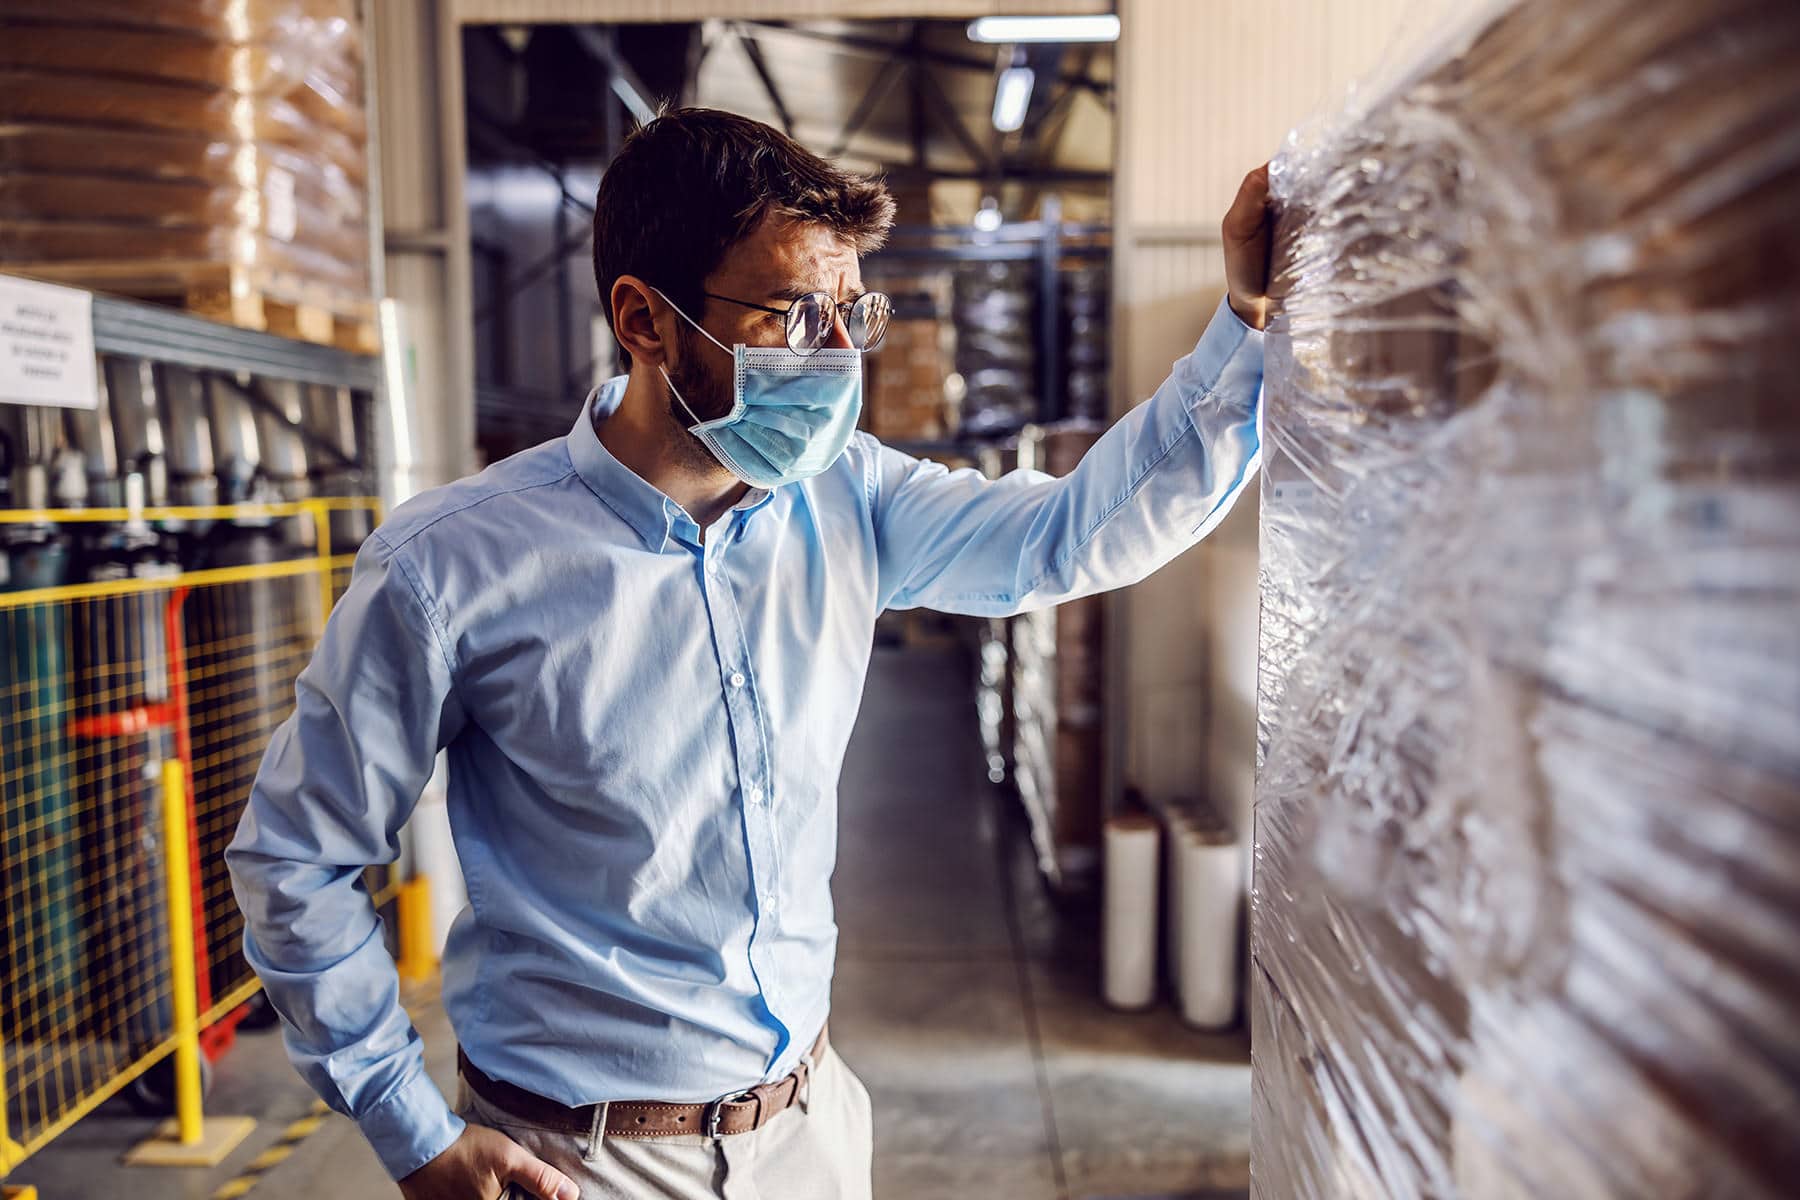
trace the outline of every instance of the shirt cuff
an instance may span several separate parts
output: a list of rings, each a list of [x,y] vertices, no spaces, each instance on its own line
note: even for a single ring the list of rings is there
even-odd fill
[[[1199,408],[1215,413],[1223,400],[1225,406],[1258,407],[1264,364],[1264,333],[1246,325],[1229,306],[1228,300],[1222,299],[1192,353],[1178,364],[1190,406],[1199,427]],[[1207,435],[1213,422],[1209,419],[1200,432]]]
[[[358,1126],[392,1179],[398,1181],[441,1154],[461,1135],[467,1123],[454,1114],[438,1087],[422,1070],[398,1090],[357,1119]]]

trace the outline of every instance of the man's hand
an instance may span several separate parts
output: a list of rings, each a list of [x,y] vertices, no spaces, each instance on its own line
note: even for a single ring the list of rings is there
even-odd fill
[[[577,1184],[495,1129],[471,1123],[448,1149],[398,1182],[404,1200],[496,1200],[508,1184],[516,1185],[538,1200],[580,1200]]]
[[[1246,175],[1221,227],[1230,308],[1248,325],[1257,329],[1265,327],[1273,209],[1270,201],[1268,167],[1266,163]]]

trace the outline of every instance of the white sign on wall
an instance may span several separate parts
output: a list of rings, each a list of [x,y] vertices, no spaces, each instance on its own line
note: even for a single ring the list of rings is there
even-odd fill
[[[91,292],[0,275],[0,402],[96,409],[99,400],[92,318]]]

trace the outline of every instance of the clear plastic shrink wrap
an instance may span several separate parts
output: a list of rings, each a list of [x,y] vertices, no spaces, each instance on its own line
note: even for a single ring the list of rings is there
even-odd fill
[[[0,0],[0,269],[114,290],[149,293],[229,286],[237,270],[246,286],[287,299],[368,295],[367,169],[361,32],[350,0]]]
[[[1789,0],[1531,0],[1489,11],[1367,102],[1295,134],[1272,170],[1282,213],[1266,387],[1259,772],[1253,893],[1254,1191],[1261,1200],[1792,1197],[1800,1190],[1800,8]]]

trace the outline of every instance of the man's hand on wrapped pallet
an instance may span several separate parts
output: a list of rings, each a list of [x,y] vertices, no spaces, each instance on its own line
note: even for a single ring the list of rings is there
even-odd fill
[[[1274,212],[1270,196],[1268,163],[1264,163],[1245,177],[1234,201],[1223,220],[1221,228],[1227,279],[1229,305],[1239,318],[1252,328],[1262,329],[1266,323],[1270,251]]]

